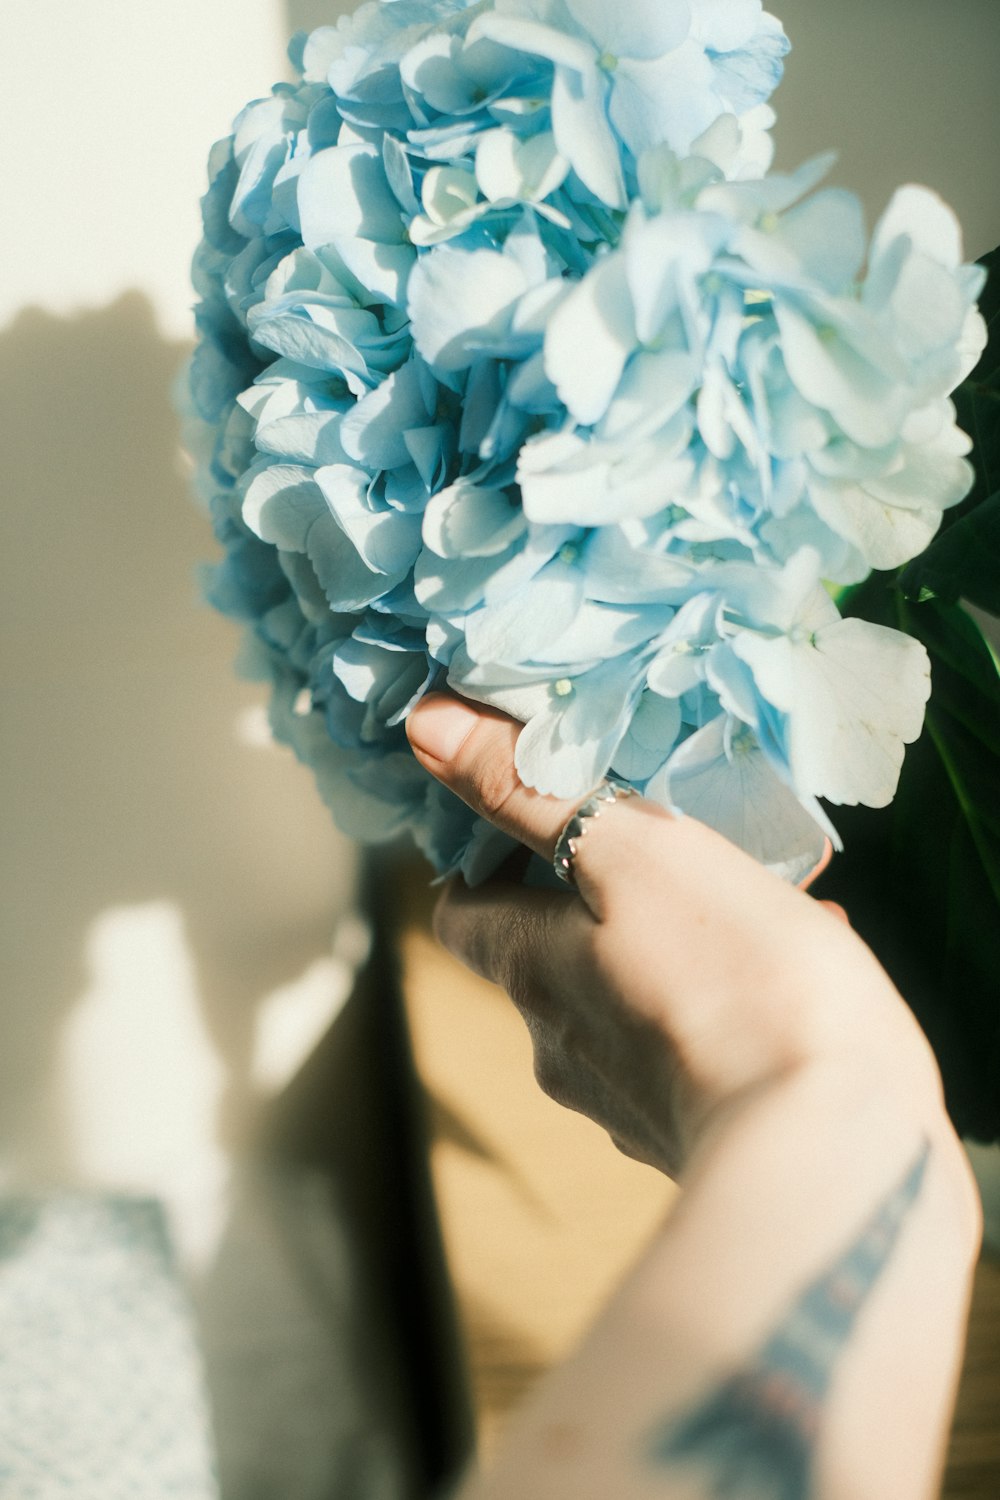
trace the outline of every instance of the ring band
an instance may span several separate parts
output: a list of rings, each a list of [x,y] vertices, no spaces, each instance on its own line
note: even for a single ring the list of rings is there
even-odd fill
[[[577,842],[587,833],[587,820],[600,817],[602,809],[637,794],[635,788],[609,777],[574,813],[563,828],[556,843],[553,864],[556,875],[567,884],[575,887],[574,861],[578,851]]]

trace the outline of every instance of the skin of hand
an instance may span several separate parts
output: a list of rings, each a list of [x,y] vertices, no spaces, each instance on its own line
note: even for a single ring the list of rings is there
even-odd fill
[[[934,1058],[910,1012],[867,947],[834,911],[784,883],[711,829],[636,798],[624,800],[589,823],[575,862],[576,893],[532,890],[498,878],[473,891],[453,881],[435,912],[439,940],[473,970],[506,988],[532,1036],[537,1081],[550,1097],[600,1123],[623,1152],[678,1178],[710,1124],[739,1100],[807,1063],[861,1052],[875,1070],[890,1062],[892,1076],[940,1104],[940,1083]],[[513,763],[519,724],[501,713],[446,694],[432,694],[414,709],[407,724],[411,747],[423,766],[479,813],[549,861],[562,828],[578,804],[540,796],[521,785]]]
[[[547,1374],[511,1424],[490,1469],[462,1487],[462,1500],[681,1500],[740,1493],[834,1500],[886,1495],[927,1500],[938,1493],[982,1218],[968,1163],[947,1117],[935,1060],[911,1013],[867,948],[836,913],[784,882],[704,826],[631,797],[589,821],[574,863],[576,892],[537,891],[498,877],[474,891],[452,882],[436,910],[437,934],[462,961],[507,989],[530,1028],[539,1083],[554,1099],[597,1120],[624,1151],[685,1183],[672,1212],[573,1356]],[[477,811],[547,860],[576,805],[535,795],[518,781],[513,757],[520,725],[497,712],[437,693],[413,710],[407,728],[419,762]]]

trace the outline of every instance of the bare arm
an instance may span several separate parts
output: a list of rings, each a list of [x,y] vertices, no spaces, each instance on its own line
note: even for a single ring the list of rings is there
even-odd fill
[[[470,1481],[463,1500],[642,1500],[646,1497],[777,1497],[781,1500],[923,1500],[936,1494],[961,1354],[970,1277],[978,1244],[978,1207],[963,1155],[947,1121],[934,1062],[909,1012],[871,955],[849,929],[801,892],[790,890],[704,828],[625,802],[588,834],[579,861],[580,899],[495,885],[484,893],[451,892],[438,916],[441,936],[465,961],[507,987],[532,1030],[539,1081],[555,1098],[596,1118],[628,1152],[681,1179],[685,1193],[575,1357],[545,1378],[513,1425],[491,1473]],[[496,713],[470,712],[462,739],[454,715],[448,745],[425,716],[450,712],[434,702],[416,714],[411,732],[423,762],[469,802],[546,855],[569,809],[518,787],[510,755],[516,728]]]
[[[900,1100],[879,1098],[876,1081],[817,1066],[764,1091],[732,1114],[692,1164],[681,1203],[576,1355],[543,1383],[511,1429],[496,1468],[468,1490],[469,1500],[560,1500],[564,1497],[757,1497],[779,1500],[931,1497],[937,1493],[961,1350],[975,1228],[949,1142]]]

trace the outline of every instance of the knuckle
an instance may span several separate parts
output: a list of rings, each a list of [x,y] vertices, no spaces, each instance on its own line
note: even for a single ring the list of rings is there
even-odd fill
[[[622,1155],[632,1160],[642,1162],[646,1161],[646,1155],[637,1144],[625,1139],[625,1137],[614,1130],[609,1130],[608,1135],[614,1148]]]
[[[539,1089],[556,1104],[568,1107],[570,1102],[570,1093],[564,1067],[561,1060],[553,1050],[544,1045],[536,1045],[533,1062],[534,1076]]]

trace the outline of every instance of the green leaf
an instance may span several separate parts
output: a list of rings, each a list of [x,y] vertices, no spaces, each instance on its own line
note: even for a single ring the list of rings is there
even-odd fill
[[[953,604],[964,597],[992,613],[1000,614],[1000,248],[979,261],[989,274],[978,304],[987,326],[988,342],[973,373],[954,394],[959,425],[968,433],[973,443],[971,458],[975,472],[974,484],[965,500],[945,514],[940,531],[928,548],[902,571],[901,586],[908,599],[919,600],[934,596]]]
[[[844,612],[907,631],[925,644],[932,661],[932,692],[923,735],[907,752],[897,795],[889,809],[832,809],[832,815],[845,840],[845,850],[816,885],[817,894],[841,902],[913,1008],[937,1053],[953,1118],[960,1132],[984,1140],[1000,1140],[1000,683],[996,662],[979,629],[960,606],[937,599],[917,604],[905,598],[893,577],[876,575],[852,593]]]
[[[996,369],[989,375],[982,373],[980,365],[954,394],[958,423],[974,442],[971,458],[976,474],[974,485],[968,497],[957,507],[946,513],[946,521],[949,526],[980,504],[1000,487],[1000,370]],[[997,360],[997,351],[992,348],[992,342],[1000,343],[1000,331],[997,331],[985,353],[983,359]]]
[[[926,714],[927,730],[942,762],[959,809],[972,838],[1000,913],[1000,688],[996,662],[979,629],[963,609],[935,601],[916,606],[899,599],[899,626],[924,643],[932,662],[932,696]]]
[[[979,309],[987,325],[988,341],[986,350],[974,375],[984,381],[1000,372],[1000,246],[978,259],[977,264],[987,270],[987,281],[979,299]]]
[[[948,528],[928,549],[904,569],[901,576],[901,585],[907,599],[918,600],[935,597],[951,604],[964,598],[990,613],[1000,616],[1000,490],[998,490]],[[1000,400],[998,400],[997,425],[1000,429]]]
[[[933,687],[922,736],[908,749],[895,799],[889,809],[833,809],[846,848],[816,885],[817,893],[845,905],[857,930],[876,952],[923,1025],[941,1065],[949,1107],[959,1132],[986,1141],[1000,1140],[1000,679],[993,654],[960,601],[967,600],[1000,616],[1000,253],[999,249],[982,260],[989,273],[980,304],[989,338],[977,368],[954,396],[960,424],[972,439],[975,482],[964,502],[946,513],[940,532],[927,549],[896,576],[879,574],[838,596],[840,612],[906,631],[924,644],[931,658]]]

